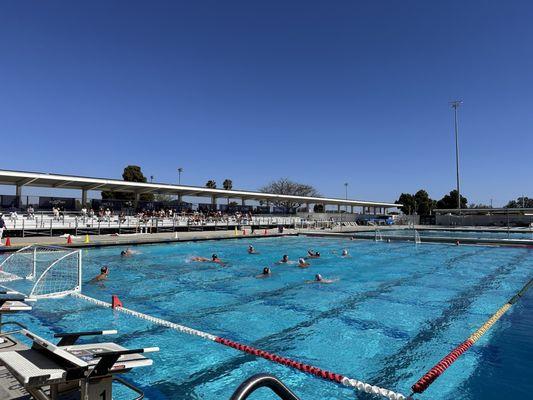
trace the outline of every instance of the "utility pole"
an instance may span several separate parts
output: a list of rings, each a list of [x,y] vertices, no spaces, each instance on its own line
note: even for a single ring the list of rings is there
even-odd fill
[[[348,182],[344,183],[345,189],[345,199],[348,200],[348,183],[346,183]]]
[[[348,200],[348,183],[346,182],[344,183],[345,189],[345,200]],[[348,210],[348,206],[346,203],[346,213]]]
[[[179,167],[178,170],[178,185],[181,185],[181,175],[184,169],[181,167]]]
[[[458,130],[458,120],[457,116],[459,104],[463,104],[461,100],[456,100],[449,103],[454,110],[454,114],[455,136],[456,160],[456,171],[457,193],[457,204],[458,214],[461,214],[461,201],[460,186],[459,163],[459,153]]]

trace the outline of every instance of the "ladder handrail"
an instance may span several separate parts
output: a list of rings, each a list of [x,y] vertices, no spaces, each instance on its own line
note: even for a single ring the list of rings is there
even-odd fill
[[[231,397],[230,400],[245,400],[254,392],[258,389],[263,387],[267,387],[273,391],[281,400],[299,400],[299,398],[277,378],[273,375],[261,373],[252,376],[242,383],[237,389]]]

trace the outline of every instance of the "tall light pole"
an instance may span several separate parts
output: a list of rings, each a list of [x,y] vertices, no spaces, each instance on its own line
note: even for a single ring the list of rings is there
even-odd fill
[[[346,182],[344,183],[345,189],[345,200],[348,200],[348,183]],[[346,203],[346,213],[348,210],[348,206]]]
[[[458,214],[461,214],[461,201],[460,188],[459,165],[459,153],[458,130],[458,124],[457,111],[460,104],[462,104],[462,100],[456,100],[449,103],[454,110],[454,116],[455,136],[456,158],[456,170],[457,192],[457,204]]]
[[[179,167],[177,171],[178,171],[178,183],[180,186],[181,182],[181,173],[183,172],[183,168],[181,167]]]

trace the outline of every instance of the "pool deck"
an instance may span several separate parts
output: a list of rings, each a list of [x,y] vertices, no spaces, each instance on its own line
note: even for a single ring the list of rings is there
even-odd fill
[[[0,253],[5,252],[12,252],[31,244],[62,246],[72,248],[85,248],[105,246],[129,246],[145,244],[171,243],[178,242],[232,239],[244,239],[287,236],[298,235],[297,231],[293,229],[285,229],[282,234],[278,233],[278,229],[257,230],[252,236],[249,230],[243,231],[224,231],[172,232],[145,234],[147,233],[131,234],[89,235],[89,243],[85,242],[85,236],[72,237],[72,244],[67,244],[67,237],[28,237],[24,238],[18,237],[10,238],[11,246],[0,246]],[[5,238],[1,241],[5,244]]]
[[[405,226],[345,226],[339,225],[332,229],[285,229],[281,235],[277,228],[256,230],[252,236],[249,229],[245,231],[238,230],[236,234],[234,230],[149,233],[89,235],[89,242],[85,242],[86,236],[71,236],[73,244],[67,244],[67,237],[52,237],[48,236],[36,237],[16,237],[10,238],[11,246],[0,246],[0,252],[12,252],[31,244],[50,245],[78,248],[85,248],[105,246],[132,246],[136,245],[210,240],[239,239],[246,239],[300,235],[319,236],[351,237],[353,233],[358,233],[358,239],[374,239],[376,229],[383,233],[388,231],[411,230],[412,228]],[[446,243],[455,243],[457,239],[463,244],[497,245],[504,246],[531,246],[533,241],[522,239],[473,238],[433,237],[421,236],[421,242]],[[415,229],[419,231],[432,230],[471,232],[529,233],[530,229],[511,229],[487,227],[473,228],[464,227],[454,228],[416,225]],[[393,241],[410,241],[412,238],[398,235],[386,236]],[[5,238],[1,241],[5,243]]]
[[[5,400],[30,400],[31,396],[26,391],[6,368],[0,365],[0,399]],[[0,353],[5,351],[22,350],[26,349],[28,347],[18,342],[8,335],[6,341],[8,342],[0,344]]]

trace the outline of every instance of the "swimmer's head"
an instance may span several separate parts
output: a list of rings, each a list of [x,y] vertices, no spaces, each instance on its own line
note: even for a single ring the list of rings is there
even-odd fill
[[[123,256],[127,254],[128,253],[124,250],[122,250],[120,254]]]
[[[315,254],[316,256],[320,256],[320,252],[316,252]]]
[[[298,262],[301,264],[304,264],[305,263],[305,259],[303,258],[299,258]]]
[[[103,266],[102,268],[101,266],[101,274],[107,274],[109,272],[109,268],[107,266]]]
[[[344,256],[348,254],[348,250],[347,249],[343,249],[342,254],[343,256],[344,254]]]
[[[319,282],[323,280],[322,276],[320,274],[316,274],[315,277],[315,281]]]
[[[212,259],[214,260],[218,259],[218,255],[216,254],[212,254]]]
[[[269,267],[265,267],[263,270],[263,275],[267,275],[271,274],[271,271]]]
[[[282,260],[286,262],[287,260],[288,262],[288,255],[284,254],[286,255],[283,255]]]

